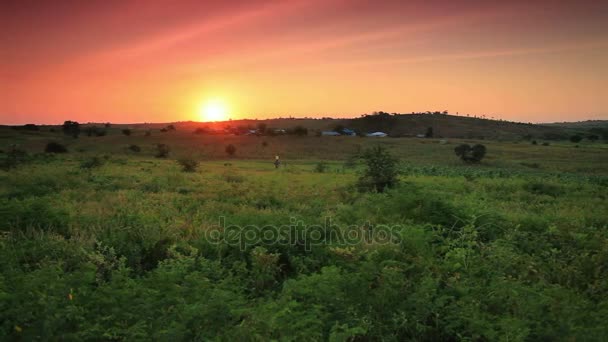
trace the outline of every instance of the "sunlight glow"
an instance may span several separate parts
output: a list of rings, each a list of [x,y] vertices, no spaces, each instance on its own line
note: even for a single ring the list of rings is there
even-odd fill
[[[227,109],[223,102],[217,100],[213,100],[205,103],[201,108],[200,112],[201,120],[206,122],[219,121],[225,121],[229,118],[227,117],[228,113]]]

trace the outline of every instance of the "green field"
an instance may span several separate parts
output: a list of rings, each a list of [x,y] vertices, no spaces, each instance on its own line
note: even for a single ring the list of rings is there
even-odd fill
[[[142,128],[127,137],[114,128],[107,136],[70,138],[47,130],[30,132],[1,128],[0,133],[0,157],[6,159],[13,143],[29,155],[14,168],[0,171],[0,266],[0,340],[327,340],[338,341],[467,340],[484,341],[561,340],[600,341],[608,337],[608,144],[553,142],[547,146],[533,145],[528,141],[484,141],[401,138],[208,136],[181,130],[144,136]],[[352,156],[373,146],[384,145],[400,162],[399,185],[383,193],[360,192],[355,185],[365,165]],[[463,142],[485,144],[488,153],[480,164],[466,165],[455,156],[453,147]],[[68,154],[42,154],[49,140],[67,145]],[[183,172],[176,160],[185,157],[201,161],[196,172]],[[169,158],[154,158],[158,143],[170,146]],[[284,164],[276,170],[272,163],[276,153]],[[224,150],[229,143],[237,148],[232,158]],[[130,151],[129,145],[139,145],[141,152]]]

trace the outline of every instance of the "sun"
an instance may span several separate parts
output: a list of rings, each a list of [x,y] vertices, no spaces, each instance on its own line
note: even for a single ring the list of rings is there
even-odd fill
[[[207,102],[202,106],[200,111],[201,119],[206,122],[217,121],[223,121],[227,120],[227,109],[223,102],[217,100],[213,100]]]

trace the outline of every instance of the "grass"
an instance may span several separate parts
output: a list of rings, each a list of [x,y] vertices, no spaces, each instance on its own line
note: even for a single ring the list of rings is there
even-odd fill
[[[557,340],[568,339],[600,340],[608,334],[608,244],[607,157],[605,144],[553,143],[547,147],[527,143],[483,141],[489,151],[480,166],[463,165],[452,152],[460,139],[443,145],[432,139],[400,139],[203,136],[182,132],[155,133],[149,138],[135,128],[129,138],[117,131],[105,137],[63,138],[60,133],[0,131],[2,149],[15,142],[32,155],[41,151],[51,138],[67,145],[70,153],[43,159],[40,155],[8,172],[0,171],[0,258],[0,336],[6,340],[46,338],[124,340],[155,338],[176,340],[209,339],[336,339],[430,340],[463,339]],[[344,166],[350,154],[380,143],[401,159],[401,185],[384,193],[358,193],[354,187],[362,166]],[[176,161],[183,155],[201,161],[195,172],[183,172]],[[154,159],[155,145],[163,142],[172,148],[168,159]],[[391,239],[366,238],[391,226]],[[362,234],[355,242],[334,237],[350,232]],[[223,150],[230,143],[238,147],[235,157],[229,158]],[[95,156],[104,161],[93,168],[80,168]],[[282,168],[274,169],[274,154],[281,155]],[[235,226],[243,227],[239,241],[232,235]],[[127,149],[133,143],[143,148],[138,154]],[[315,170],[321,161],[326,166],[323,173]]]

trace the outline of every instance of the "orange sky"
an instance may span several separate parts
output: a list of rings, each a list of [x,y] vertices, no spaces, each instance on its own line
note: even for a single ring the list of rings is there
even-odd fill
[[[222,101],[228,108],[231,119],[282,116],[356,116],[374,111],[403,112],[438,110],[494,116],[510,120],[538,122],[608,118],[608,1],[517,1],[416,1],[305,0],[283,1],[120,1],[116,0],[60,1],[3,0],[0,5],[0,124],[37,123],[60,123],[66,120],[109,122],[162,122],[201,119],[200,108],[210,100]]]

